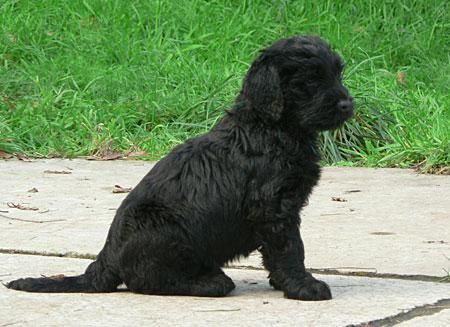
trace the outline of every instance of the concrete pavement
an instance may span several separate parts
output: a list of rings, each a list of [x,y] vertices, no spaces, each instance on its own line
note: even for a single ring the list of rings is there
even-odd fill
[[[257,253],[232,264],[227,272],[237,284],[237,289],[228,297],[221,299],[145,296],[123,292],[111,294],[27,294],[0,288],[0,325],[143,325],[269,325],[338,326],[355,325],[371,322],[375,326],[398,324],[402,326],[446,326],[450,320],[450,283],[436,282],[449,274],[450,265],[450,176],[419,175],[410,170],[349,168],[325,168],[320,184],[315,190],[302,216],[302,235],[305,243],[307,265],[331,286],[335,298],[331,301],[311,303],[287,300],[269,287]],[[101,249],[115,210],[126,194],[112,193],[113,186],[132,187],[147,173],[153,163],[138,161],[96,161],[51,159],[28,162],[12,160],[0,161],[0,278],[4,283],[16,277],[81,273],[90,261],[79,257],[91,258]]]

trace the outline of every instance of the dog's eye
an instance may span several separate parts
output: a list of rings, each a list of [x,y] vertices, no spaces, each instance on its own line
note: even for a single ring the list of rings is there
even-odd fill
[[[324,69],[321,65],[317,65],[313,67],[312,67],[309,76],[310,74],[310,78],[313,79],[321,78],[322,76],[326,75],[326,71]]]
[[[305,88],[309,95],[311,95],[315,94],[320,86],[319,82],[316,80],[312,81],[309,81],[309,82],[305,84]]]

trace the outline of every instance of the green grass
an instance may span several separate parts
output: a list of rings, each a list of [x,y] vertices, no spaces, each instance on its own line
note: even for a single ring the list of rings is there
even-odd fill
[[[165,155],[170,148],[191,136],[206,132],[232,104],[247,68],[259,49],[282,37],[305,33],[318,34],[330,41],[347,62],[346,82],[357,101],[358,108],[356,118],[342,130],[325,133],[323,137],[324,161],[328,164],[336,163],[354,165],[407,167],[419,164],[427,170],[450,164],[450,154],[450,3],[444,0],[388,1],[324,1],[224,1],[136,1],[107,0],[61,1],[3,0],[0,4],[0,150],[34,156],[81,156],[103,151],[146,151],[151,159]]]

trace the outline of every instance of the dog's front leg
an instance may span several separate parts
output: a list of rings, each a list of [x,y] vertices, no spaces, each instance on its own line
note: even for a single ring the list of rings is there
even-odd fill
[[[271,222],[263,224],[259,231],[262,243],[261,252],[263,256],[264,267],[269,270],[270,284],[276,289],[282,290],[287,298],[312,301],[315,300],[326,300],[331,299],[331,293],[327,284],[314,278],[311,274],[306,271],[304,264],[304,250],[303,243],[301,239],[299,229],[296,223],[289,223]]]

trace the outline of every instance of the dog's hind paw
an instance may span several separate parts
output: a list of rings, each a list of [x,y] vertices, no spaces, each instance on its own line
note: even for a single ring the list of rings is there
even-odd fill
[[[295,299],[307,301],[313,301],[330,300],[332,297],[330,289],[328,285],[324,282],[311,277],[304,280],[301,285],[287,289],[284,293],[285,297],[291,299]]]

